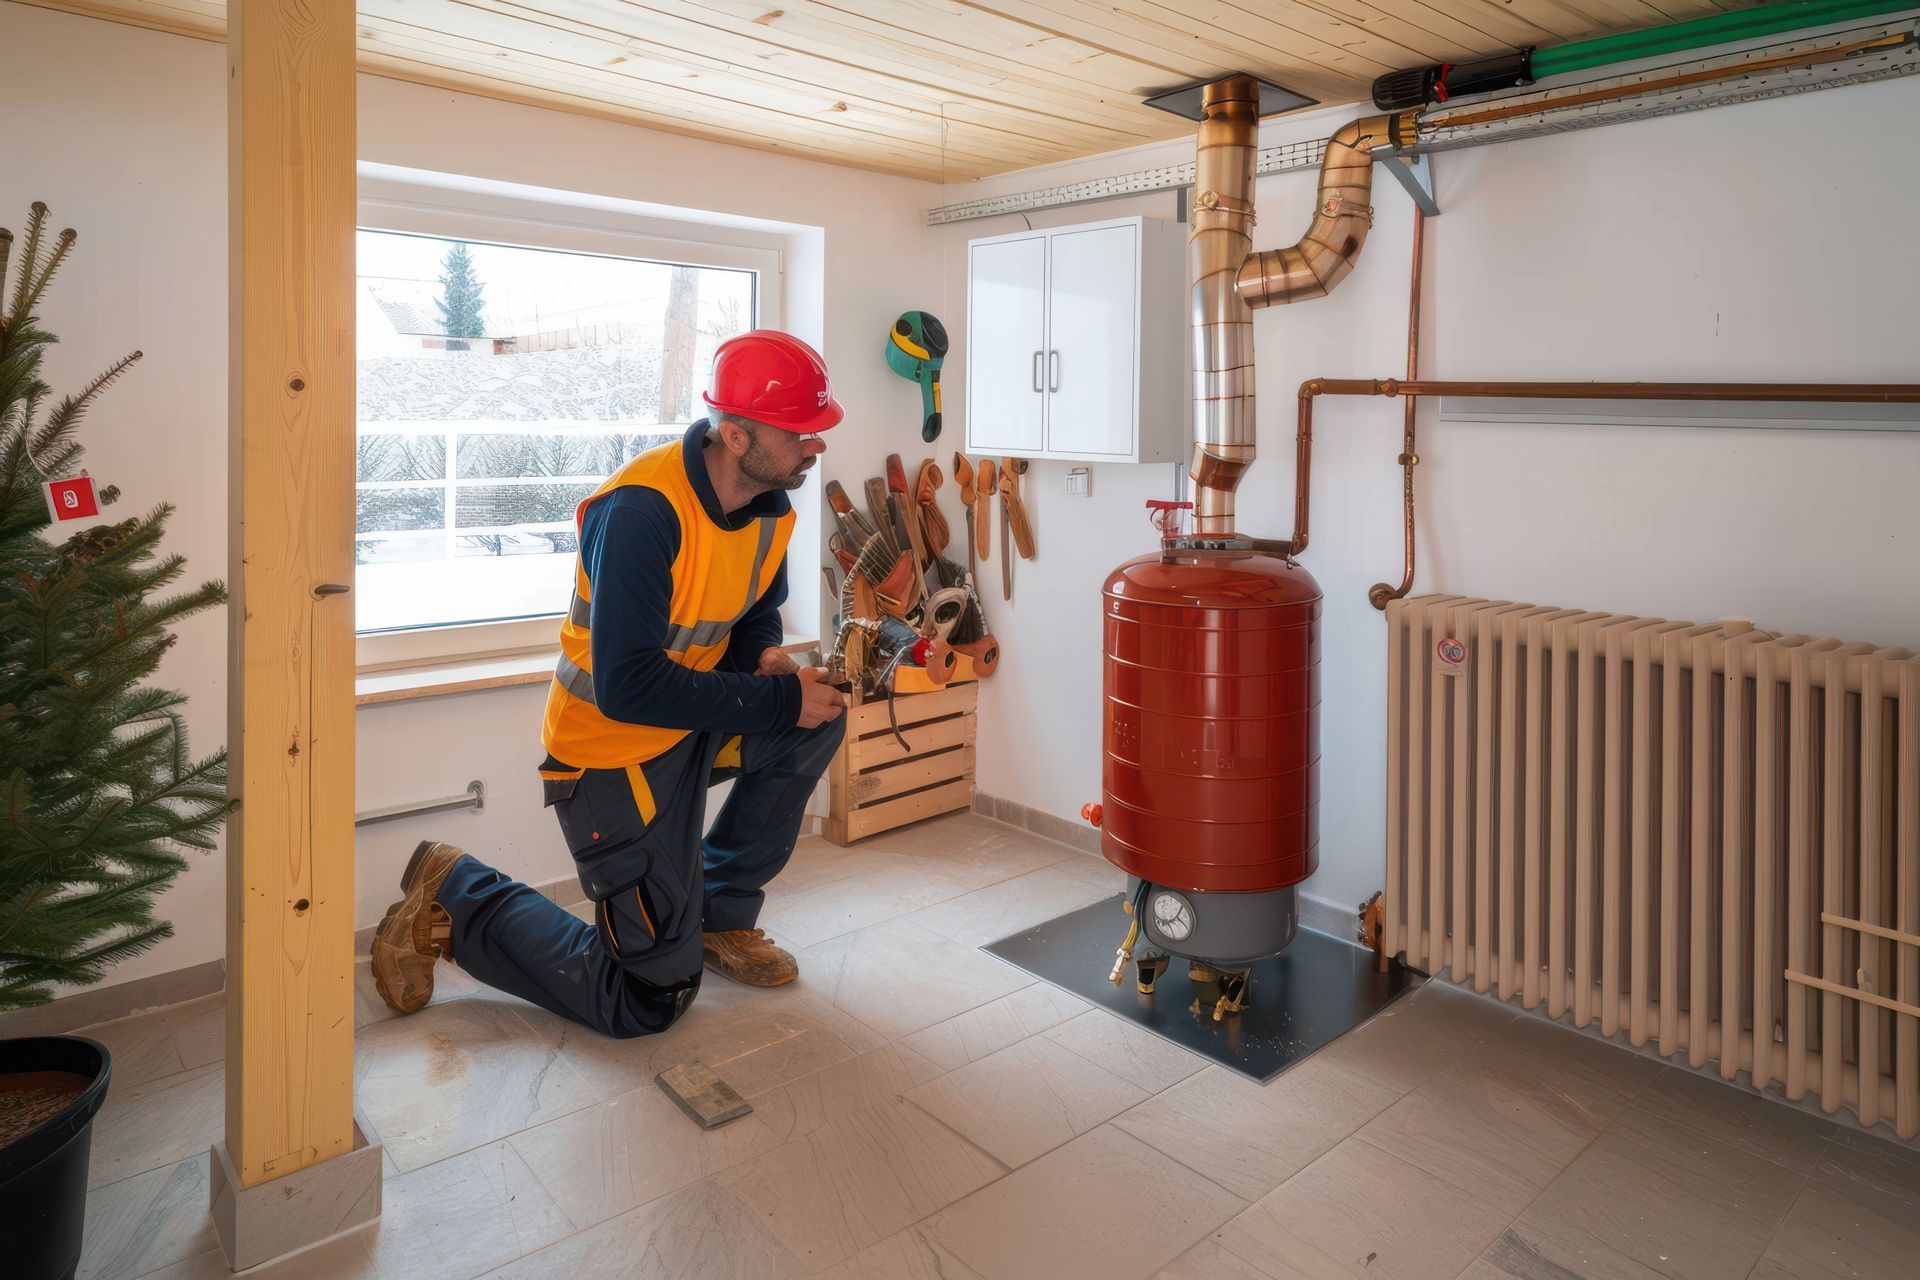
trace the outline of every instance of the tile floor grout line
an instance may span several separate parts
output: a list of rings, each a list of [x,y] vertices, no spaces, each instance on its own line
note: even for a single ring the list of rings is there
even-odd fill
[[[975,1188],[975,1192],[995,1184],[1003,1178],[1015,1171],[1015,1166],[1008,1165],[997,1156],[980,1145],[939,1116],[934,1114],[915,1100],[908,1097],[904,1094],[895,1094],[895,1100],[912,1107],[918,1112],[926,1116],[938,1125],[951,1133],[970,1149],[977,1151],[1004,1171],[1001,1174],[983,1184],[981,1188]],[[929,1083],[942,1077],[933,1077],[921,1083]],[[975,1194],[971,1190],[968,1195]],[[942,1073],[943,1075],[952,1073]]]
[[[1833,1146],[1833,1137],[1822,1138],[1822,1147],[1812,1166],[1812,1171],[1800,1175],[1800,1183],[1782,1215],[1769,1234],[1759,1254],[1746,1274],[1746,1280],[1750,1280],[1771,1251],[1773,1245],[1812,1185],[1812,1172],[1817,1171],[1821,1160],[1825,1158]]]
[[[609,1216],[596,1222],[583,1225],[579,1224],[566,1209],[562,1204],[560,1200],[555,1194],[553,1189],[545,1183],[538,1172],[514,1144],[514,1139],[519,1136],[541,1127],[545,1124],[554,1123],[561,1119],[565,1119],[567,1117],[557,1117],[553,1120],[544,1122],[540,1125],[529,1126],[499,1139],[508,1149],[526,1170],[532,1179],[542,1192],[568,1222],[574,1226],[574,1231],[568,1236],[561,1238],[564,1239],[571,1238],[572,1235],[577,1235],[615,1217],[619,1216],[617,1213],[608,1215]],[[524,1253],[509,1261],[517,1261],[519,1257],[523,1257],[527,1255]],[[528,1250],[529,1253],[537,1250]],[[595,1105],[605,1105],[603,1103]],[[543,1248],[547,1246],[539,1246]]]
[[[576,1226],[572,1232],[532,1248],[519,1251],[512,1257],[479,1271],[468,1273],[459,1280],[479,1280],[486,1275],[513,1264],[542,1250],[566,1242],[602,1224],[594,1223],[587,1227]],[[540,1178],[537,1172],[512,1143],[510,1135],[499,1140],[547,1197],[561,1217],[573,1225],[574,1220]],[[369,1261],[378,1264],[369,1251]],[[609,1221],[620,1214],[615,1214],[601,1222]]]
[[[89,1198],[132,1179],[147,1176],[153,1173],[173,1168],[186,1162],[198,1159],[205,1160],[210,1159],[210,1153],[206,1151],[198,1151],[138,1172],[121,1176],[107,1183],[98,1184],[87,1189],[86,1194]]]
[[[1116,1122],[1123,1117],[1140,1108],[1148,1105],[1173,1088],[1177,1088],[1181,1081],[1167,1090],[1162,1090],[1160,1094],[1154,1094],[1102,1122],[1102,1125],[1111,1125],[1130,1138],[1141,1143],[1211,1185],[1219,1189],[1230,1198],[1242,1201],[1242,1212],[1251,1207],[1260,1200],[1271,1194],[1287,1181],[1291,1179],[1292,1175],[1264,1191],[1258,1196],[1248,1199],[1226,1187],[1217,1180],[1181,1158],[1178,1154],[1164,1150],[1148,1139],[1119,1126]],[[1356,1128],[1343,1135],[1331,1146],[1321,1153],[1322,1156],[1330,1153],[1332,1149],[1358,1133],[1358,1125]],[[1303,1172],[1307,1166],[1303,1166],[1294,1173]],[[1315,1157],[1316,1161],[1321,1157]],[[1240,1215],[1236,1212],[1235,1217]]]

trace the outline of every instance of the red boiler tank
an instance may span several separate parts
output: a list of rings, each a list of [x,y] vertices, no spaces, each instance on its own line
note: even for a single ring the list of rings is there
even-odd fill
[[[1318,724],[1321,590],[1309,572],[1290,561],[1243,550],[1177,549],[1139,557],[1115,569],[1104,585],[1103,854],[1132,876],[1166,887],[1203,892],[1252,893],[1286,888],[1307,878],[1317,869]]]

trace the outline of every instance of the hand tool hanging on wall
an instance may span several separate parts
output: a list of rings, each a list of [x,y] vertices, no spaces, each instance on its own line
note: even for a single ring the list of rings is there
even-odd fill
[[[876,530],[871,523],[855,507],[838,480],[828,480],[824,487],[825,495],[838,523],[855,547],[863,546]]]
[[[978,556],[983,563],[991,560],[991,506],[997,483],[996,465],[991,458],[980,460],[975,470],[975,483],[976,503],[974,511],[974,527]]]
[[[902,533],[912,556],[915,576],[923,600],[928,594],[924,572],[927,554],[920,532],[917,506],[912,503],[903,463],[899,454],[888,455],[886,466],[886,485],[890,492],[889,498],[898,532]]]
[[[919,510],[922,527],[929,549],[936,554],[944,552],[951,540],[950,526],[939,509],[937,499],[938,491],[944,482],[944,474],[932,458],[922,460],[913,482],[913,496]]]
[[[868,478],[864,486],[864,493],[874,529],[892,541],[894,535],[891,517],[888,511],[888,491],[884,477]],[[896,553],[902,549],[903,544],[892,547]]]
[[[953,471],[960,493],[965,518],[968,546],[968,567],[970,579],[977,571],[977,541],[974,531],[974,509],[976,501],[973,466],[963,454],[956,452],[953,456]]]
[[[1016,548],[1021,558],[1031,560],[1037,557],[1037,548],[1029,517],[1021,492],[1020,481],[1030,466],[1027,460],[1019,458],[1002,459],[1000,478],[1007,514]]]
[[[948,334],[940,321],[928,312],[909,311],[902,314],[891,328],[885,351],[888,366],[899,375],[917,383],[921,387],[923,415],[922,438],[929,443],[939,436],[942,423],[940,384],[941,366],[949,348]]]
[[[1010,602],[1013,588],[1013,542],[1010,526],[1011,497],[1017,478],[1004,464],[998,472],[998,485],[1001,499],[1000,512],[1001,563],[1003,583],[1003,600]]]

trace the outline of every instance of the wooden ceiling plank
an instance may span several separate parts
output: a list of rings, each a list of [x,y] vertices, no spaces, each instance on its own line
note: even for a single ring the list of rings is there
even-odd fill
[[[1441,58],[1453,43],[1432,33],[1381,15],[1378,19],[1352,20],[1298,0],[1264,0],[1255,8],[1225,0],[1211,0],[1185,9],[1175,0],[1157,0],[1154,7],[1244,38],[1262,47],[1287,49],[1306,55],[1319,47],[1330,47],[1373,63],[1382,72]]]
[[[750,139],[760,134],[813,144],[839,155],[867,140],[851,131],[834,129],[783,112],[761,109],[750,120],[695,91],[678,91],[629,78],[625,84],[608,83],[615,78],[517,51],[501,56],[449,34],[388,29],[377,18],[362,17],[361,40],[418,61],[479,76],[483,80],[517,83],[617,104],[637,113],[649,112],[669,118],[676,114]],[[938,150],[907,140],[873,143],[873,155],[939,168]]]
[[[660,83],[606,69],[586,67],[450,33],[416,28],[374,15],[363,15],[360,25],[363,39],[377,38],[425,60],[447,59],[446,63],[492,79],[540,85],[580,96],[609,95],[629,106],[675,112],[709,123],[734,127],[750,137],[756,127],[791,141],[808,141],[837,156],[863,149],[879,156],[941,170],[940,147],[895,133],[852,126],[770,107],[757,107],[749,123],[741,120],[738,104],[695,89]],[[974,167],[974,159],[948,152],[947,168]],[[524,81],[502,76],[501,68],[512,68]]]
[[[1102,31],[1096,30],[1089,41],[986,10],[938,0],[891,0],[882,8],[858,7],[863,0],[809,0],[824,8],[838,9],[856,22],[881,24],[891,31],[924,32],[946,42],[974,49],[1044,74],[1063,75],[1137,98],[1168,84],[1199,78],[1220,68],[1200,64],[1168,66],[1169,59],[1179,55],[1150,50],[1144,58],[1121,52],[1099,42]]]
[[[172,34],[225,43],[225,5],[178,5],[149,3],[145,0],[131,0],[127,3],[115,3],[110,0],[20,0],[32,6]]]
[[[511,50],[577,68],[590,75],[611,74],[617,85],[631,79],[663,89],[719,94],[728,99],[754,103],[754,108],[779,111],[833,128],[865,133],[878,140],[918,141],[960,162],[1016,160],[1032,154],[1031,131],[992,130],[960,122],[944,131],[938,116],[914,115],[891,104],[852,97],[843,101],[801,82],[765,78],[711,58],[683,59],[666,57],[640,42],[614,40],[564,29],[468,5],[459,16],[459,31],[447,33],[482,41],[496,51]],[[403,22],[394,12],[417,13],[417,8],[386,0],[363,0],[363,21],[382,17],[423,34],[439,30]]]
[[[1175,0],[1108,0],[1169,32],[1185,27],[1216,33],[1227,50],[1242,49],[1243,68],[1257,71],[1300,59],[1365,79],[1428,59],[1425,49],[1453,47],[1456,43],[1382,14],[1361,22],[1329,13],[1315,5],[1284,0],[1263,4],[1258,12],[1220,0],[1208,0],[1196,10]]]
[[[1010,59],[973,43],[956,42],[917,27],[890,25],[883,17],[845,11],[836,6],[806,0],[779,11],[780,16],[765,25],[791,35],[800,34],[811,43],[845,50],[848,55],[896,63],[915,73],[963,76],[981,92],[998,92],[1046,101],[1070,111],[1100,111],[1135,122],[1160,122],[1164,113],[1141,107],[1141,95],[1129,84],[1119,88],[1100,79],[1081,79],[1055,55],[1039,61]],[[770,12],[763,0],[670,0],[678,7],[734,19]]]
[[[1131,144],[1138,133],[1068,115],[1041,112],[996,98],[963,90],[942,92],[910,77],[822,57],[768,40],[737,35],[712,25],[689,21],[647,6],[601,0],[566,0],[567,15],[555,14],[547,20],[614,42],[638,41],[659,46],[691,61],[705,56],[744,75],[819,87],[836,100],[861,100],[872,106],[915,112],[951,123],[956,121],[1031,136],[1036,129],[1055,129],[1059,145],[1103,150]],[[459,0],[460,3],[541,17],[543,10],[512,0]],[[716,52],[703,56],[696,45],[704,41]]]
[[[917,0],[929,9],[949,9],[991,16],[1018,25],[1040,39],[1053,38],[1073,40],[1113,55],[1128,57],[1160,74],[1164,78],[1141,86],[1143,92],[1237,71],[1245,55],[1229,41],[1216,41],[1197,30],[1174,31],[1149,22],[1115,4],[1094,4],[1076,0]],[[1320,64],[1296,57],[1297,69],[1311,74]]]
[[[543,110],[555,110],[705,141],[745,147],[796,158],[822,160],[818,149],[806,144],[795,144],[757,132],[720,126],[692,127],[678,120],[608,104],[602,99],[482,77],[452,74],[437,62],[422,62],[392,52],[361,50],[361,67],[369,74],[439,90],[487,97],[492,99]],[[937,167],[878,163],[868,157],[833,158],[830,163],[886,175],[941,182]]]
[[[1450,0],[1457,3],[1492,4],[1511,9],[1524,20],[1548,35],[1539,42],[1542,46],[1582,37],[1608,29],[1606,20],[1581,12],[1573,0],[1510,0],[1460,0]]]
[[[994,13],[1038,32],[1089,40],[1104,31],[1109,47],[1131,54],[1148,47],[1163,47],[1167,58],[1179,57],[1182,71],[1144,89],[1149,92],[1238,70],[1254,70],[1322,102],[1341,102],[1363,97],[1374,76],[1395,66],[1369,58],[1357,50],[1320,45],[1317,57],[1268,46],[1269,62],[1260,66],[1231,32],[1194,30],[1178,9],[1154,10],[1164,15],[1164,21],[1132,9],[1130,0],[1097,4],[1084,0],[951,0],[967,9]]]
[[[1442,60],[1452,60],[1460,54],[1477,56],[1536,42],[1547,33],[1501,4],[1476,9],[1469,0],[1306,0],[1315,7],[1362,23],[1394,23],[1429,32],[1452,45],[1454,51]]]

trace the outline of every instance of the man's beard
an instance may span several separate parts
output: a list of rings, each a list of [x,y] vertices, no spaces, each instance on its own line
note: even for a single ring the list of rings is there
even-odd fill
[[[739,464],[742,474],[765,490],[796,490],[805,483],[804,463],[782,473],[770,450],[763,448],[756,436],[750,438],[750,445]]]

